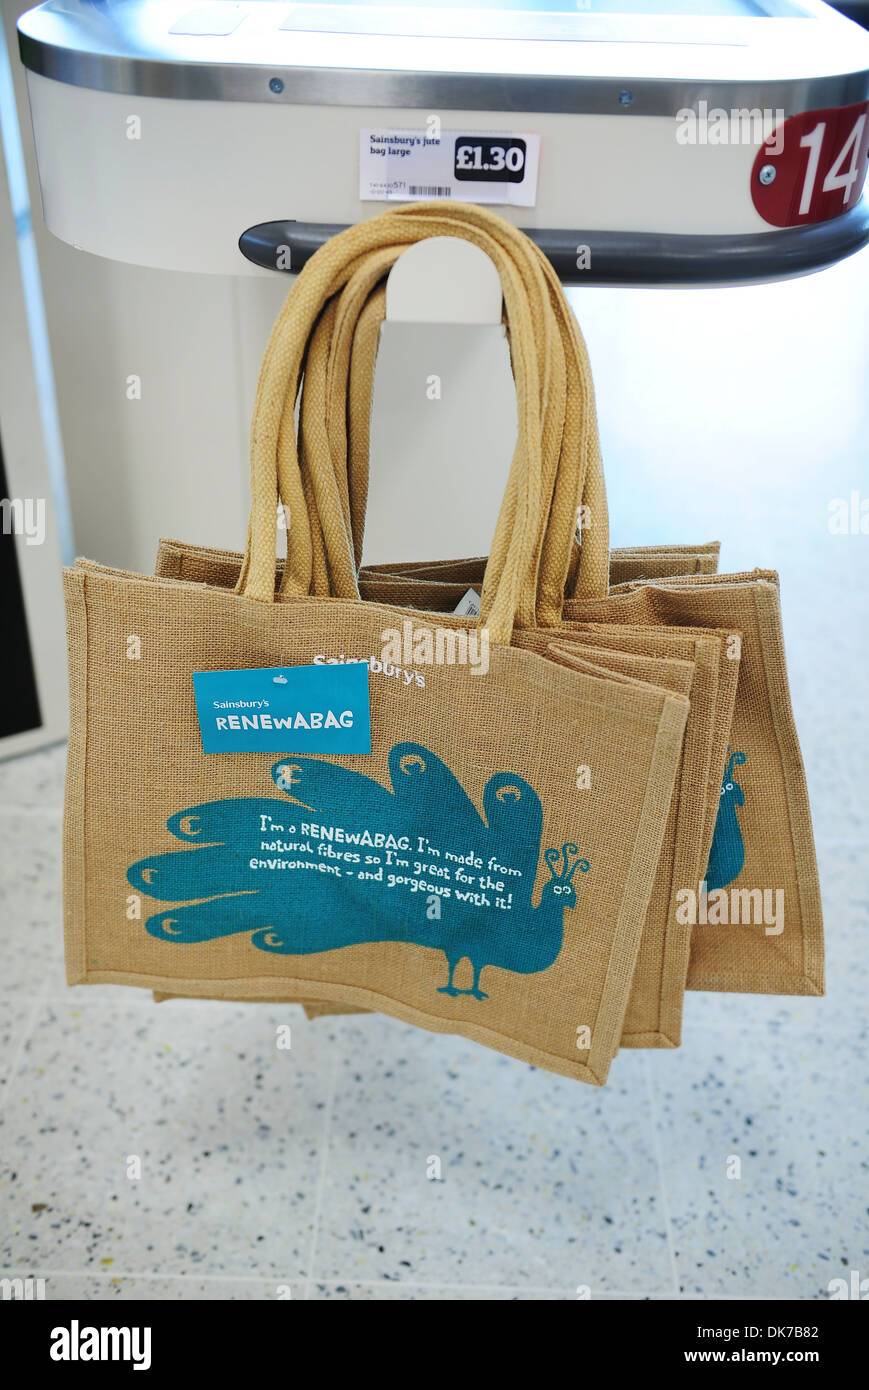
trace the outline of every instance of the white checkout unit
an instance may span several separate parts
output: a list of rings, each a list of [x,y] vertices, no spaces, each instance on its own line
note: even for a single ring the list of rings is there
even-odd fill
[[[861,194],[869,147],[869,34],[817,0],[498,0],[488,4],[389,5],[261,0],[50,0],[20,17],[20,55],[26,67],[46,223],[57,236],[84,250],[146,266],[234,275],[297,269],[329,233],[400,201],[436,195],[490,203],[535,237],[567,284],[725,283],[785,277],[828,265],[869,239],[869,215]]]

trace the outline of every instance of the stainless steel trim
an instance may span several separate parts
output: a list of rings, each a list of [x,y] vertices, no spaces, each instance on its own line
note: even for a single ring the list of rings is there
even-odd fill
[[[630,43],[630,27],[614,26],[610,41],[522,42],[457,39],[449,41],[281,30],[284,7],[251,0],[242,21],[229,36],[173,34],[172,27],[183,14],[183,1],[143,0],[50,0],[18,17],[19,50],[23,64],[34,73],[61,83],[130,96],[263,103],[409,109],[669,117],[701,100],[731,108],[782,108],[787,115],[808,109],[852,104],[869,97],[869,37],[856,26],[807,0],[805,18],[763,18],[708,28],[708,41],[681,45],[671,40],[682,28],[670,24],[659,43]]]
[[[63,48],[34,38],[19,28],[19,52],[25,67],[39,75],[71,85],[127,95],[196,100],[263,102],[274,104],[571,114],[670,117],[681,108],[694,107],[702,99],[727,108],[757,107],[784,110],[786,115],[808,110],[853,104],[869,97],[869,70],[812,78],[757,83],[707,80],[690,83],[665,79],[630,81],[631,105],[621,105],[618,98],[626,82],[596,77],[403,72],[387,70],[167,62]],[[268,84],[277,76],[283,81],[283,90],[275,94]]]

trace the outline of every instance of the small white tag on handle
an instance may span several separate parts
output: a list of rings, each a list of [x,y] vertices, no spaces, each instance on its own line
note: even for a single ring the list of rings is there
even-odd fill
[[[481,596],[475,589],[469,588],[463,596],[454,610],[455,615],[472,616],[479,616],[481,608]]]

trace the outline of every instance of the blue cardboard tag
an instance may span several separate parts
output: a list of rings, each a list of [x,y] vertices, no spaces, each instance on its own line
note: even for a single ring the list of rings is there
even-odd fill
[[[371,750],[368,664],[360,663],[193,672],[194,690],[204,753],[249,752],[329,754],[368,754]]]

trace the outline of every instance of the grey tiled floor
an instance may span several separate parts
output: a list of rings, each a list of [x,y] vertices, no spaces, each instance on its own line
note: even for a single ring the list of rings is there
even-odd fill
[[[600,1298],[824,1298],[831,1279],[855,1269],[869,1275],[869,1127],[866,1002],[869,992],[869,738],[866,733],[869,536],[830,536],[827,503],[866,482],[869,261],[865,256],[792,285],[703,293],[589,292],[575,299],[596,365],[616,543],[723,538],[722,569],[767,564],[781,570],[793,698],[810,784],[827,921],[828,996],[820,1000],[691,994],[681,1051],[621,1054],[603,1091],[539,1072],[459,1039],[426,1034],[382,1017],[306,1022],[298,1009],[179,1001],[155,1007],[146,993],[109,987],[67,989],[63,978],[59,896],[62,748],[0,766],[0,912],[2,916],[0,1246],[5,1273],[46,1277],[48,1297],[186,1299],[376,1299],[575,1298],[581,1285]],[[292,1051],[275,1048],[275,1028],[292,1023]],[[632,382],[632,410],[625,409],[618,383]],[[126,1176],[131,1155],[141,1159],[141,1178]],[[441,1162],[441,1181],[426,1176],[433,1156]],[[726,1176],[733,1156],[741,1160],[741,1179]]]

